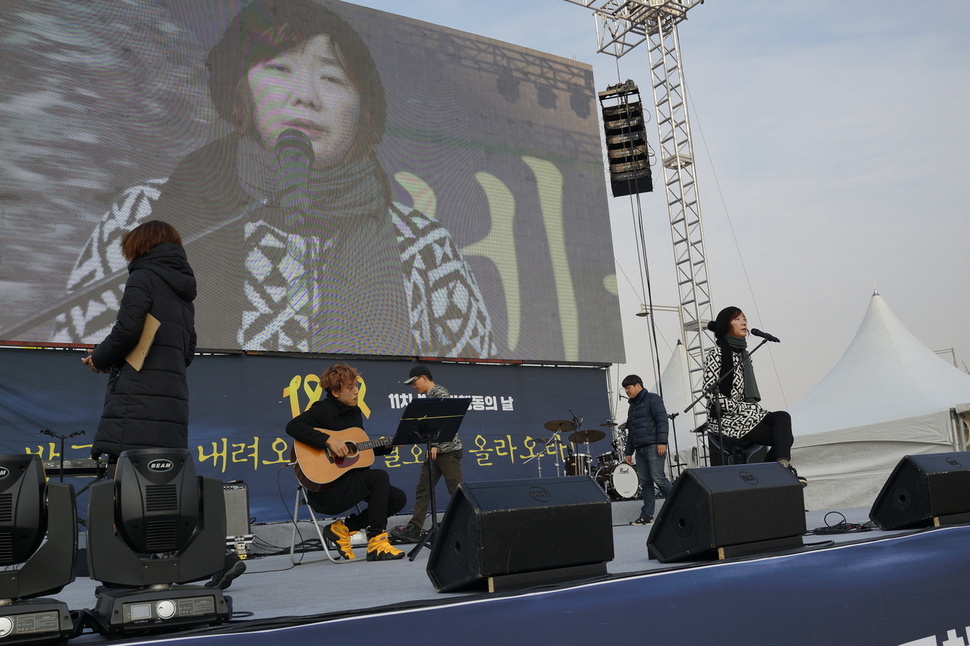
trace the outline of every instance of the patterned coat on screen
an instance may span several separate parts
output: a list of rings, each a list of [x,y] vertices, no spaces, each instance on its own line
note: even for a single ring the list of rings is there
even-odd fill
[[[165,219],[180,228],[200,285],[200,297],[196,304],[200,345],[209,348],[241,348],[249,350],[487,358],[497,353],[489,314],[473,274],[445,227],[418,211],[386,199],[384,208],[363,219],[332,218],[326,228],[282,217],[280,205],[239,178],[247,151],[232,134],[200,149],[181,162],[168,180],[153,180],[126,190],[101,219],[68,278],[68,291],[79,295],[68,311],[61,315],[52,341],[89,342],[102,336],[112,323],[110,312],[119,298],[123,280],[85,295],[85,289],[125,268],[117,245],[122,233],[149,219]]]

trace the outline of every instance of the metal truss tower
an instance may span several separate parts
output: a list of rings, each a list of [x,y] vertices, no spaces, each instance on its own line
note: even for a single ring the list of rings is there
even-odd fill
[[[678,35],[677,24],[686,19],[688,10],[704,0],[564,0],[593,10],[596,18],[598,51],[619,58],[644,42],[647,46],[660,146],[659,158],[663,167],[665,188],[674,252],[675,269],[683,318],[683,334],[687,352],[691,387],[695,398],[702,393],[704,358],[707,342],[703,327],[713,317],[694,161]],[[694,407],[694,427],[699,426],[705,417],[700,407]]]

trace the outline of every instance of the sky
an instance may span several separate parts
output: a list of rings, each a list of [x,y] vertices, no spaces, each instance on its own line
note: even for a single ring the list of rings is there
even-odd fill
[[[970,362],[970,305],[966,285],[970,270],[967,235],[970,230],[970,126],[966,120],[970,94],[970,2],[944,0],[924,6],[898,0],[820,1],[801,3],[760,0],[710,0],[692,9],[678,30],[688,98],[707,263],[714,313],[731,304],[744,310],[750,324],[782,339],[760,350],[756,364],[764,404],[771,410],[789,407],[812,389],[838,361],[858,329],[875,289],[915,337],[965,370]],[[646,108],[652,104],[647,51],[643,44],[619,59],[598,52],[592,11],[561,0],[361,0],[357,4],[481,35],[592,64],[597,91],[629,78],[639,85]],[[640,374],[649,389],[655,381],[647,319],[635,317],[643,298],[634,232],[634,206],[629,198],[609,200],[627,360],[611,372],[613,384],[631,371]],[[662,190],[640,195],[654,305],[678,305],[669,222]],[[656,312],[659,364],[666,365],[678,337],[676,312]],[[653,118],[646,128],[653,151],[660,150]],[[662,187],[662,168],[653,167],[655,186]]]

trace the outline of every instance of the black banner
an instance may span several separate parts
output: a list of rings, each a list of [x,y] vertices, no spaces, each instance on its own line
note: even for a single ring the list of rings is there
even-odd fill
[[[287,421],[324,395],[318,377],[331,363],[350,363],[363,377],[360,399],[370,437],[393,436],[406,404],[417,394],[403,382],[414,362],[385,360],[354,360],[317,357],[258,356],[239,354],[198,356],[189,369],[190,404],[189,447],[196,456],[199,474],[227,481],[242,480],[249,486],[251,516],[261,523],[288,519],[296,481],[289,464],[291,440],[284,430]],[[429,364],[436,382],[448,388],[453,396],[468,396],[473,400],[459,432],[464,445],[463,471],[466,481],[537,477],[540,461],[545,475],[555,475],[555,448],[541,444],[552,435],[543,425],[550,420],[571,419],[574,414],[587,420],[582,428],[593,428],[610,416],[604,368],[441,363]],[[63,453],[67,459],[88,457],[100,416],[106,376],[89,372],[80,362],[83,352],[66,350],[8,349],[0,351],[0,414],[5,426],[0,453],[37,453],[45,460],[57,460],[61,454],[60,440],[38,433],[45,428],[63,437],[82,429],[85,433],[66,440]],[[388,469],[393,483],[413,496],[425,448],[410,445],[376,461],[375,466]],[[609,451],[609,433],[597,443],[576,445],[576,450],[596,455]],[[448,499],[442,483],[440,501]],[[545,457],[525,462],[539,453]],[[563,447],[560,463],[569,449]]]

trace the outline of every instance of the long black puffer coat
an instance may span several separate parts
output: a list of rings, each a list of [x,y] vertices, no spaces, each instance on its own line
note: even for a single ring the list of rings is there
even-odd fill
[[[103,412],[92,448],[93,457],[106,453],[115,457],[128,448],[188,448],[188,393],[186,369],[193,359],[196,343],[193,300],[196,296],[196,280],[182,247],[173,243],[162,243],[129,263],[129,274],[115,325],[107,337],[93,351],[92,360],[96,368],[110,371]],[[124,359],[138,343],[148,312],[161,323],[140,372],[136,370]]]

